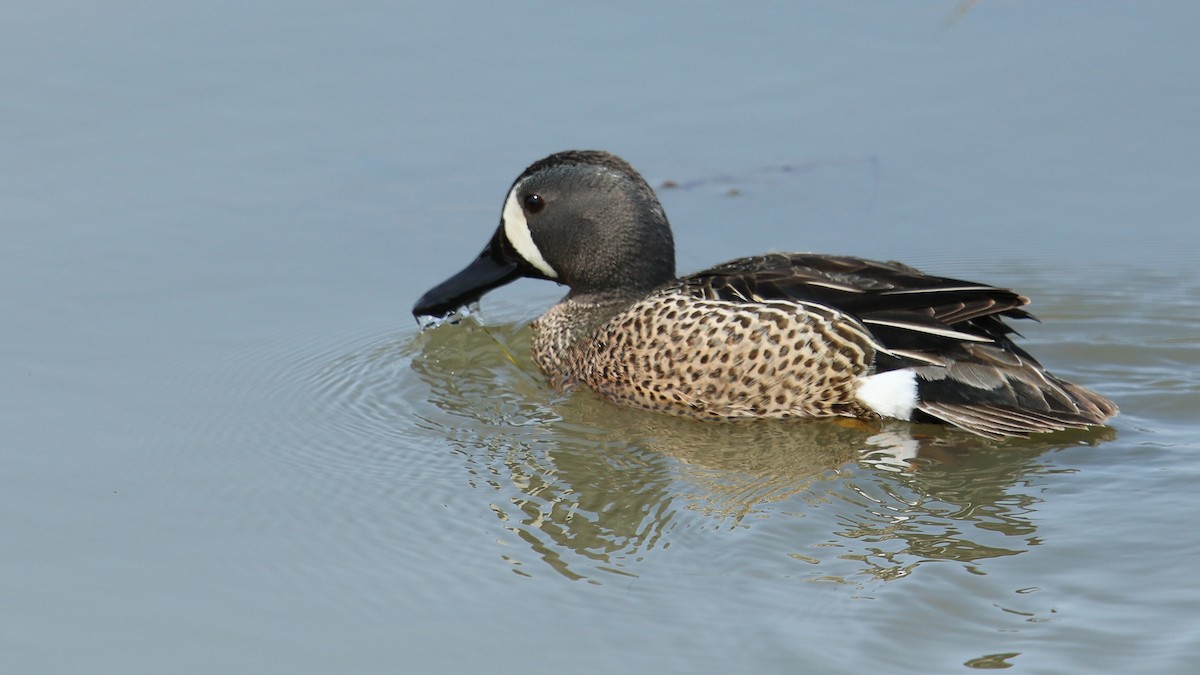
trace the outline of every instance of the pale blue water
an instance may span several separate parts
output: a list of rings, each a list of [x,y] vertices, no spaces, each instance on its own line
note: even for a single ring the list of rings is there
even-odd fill
[[[5,673],[952,672],[1007,666],[1018,672],[1189,672],[1200,655],[1200,583],[1195,572],[1200,438],[1200,284],[1195,191],[1200,182],[1200,66],[1193,5],[1095,2],[827,3],[790,6],[481,4],[445,6],[49,2],[3,12],[0,69],[0,454],[0,662]],[[809,250],[903,260],[931,271],[1014,287],[1032,297],[1043,324],[1022,326],[1026,345],[1056,372],[1112,396],[1123,408],[1111,431],[997,445],[898,425],[880,431],[826,424],[717,427],[668,420],[550,391],[528,361],[527,322],[563,292],[547,282],[519,282],[484,299],[482,319],[419,334],[407,310],[420,293],[466,263],[491,236],[508,183],[529,161],[565,147],[601,147],[624,155],[661,189],[685,272],[763,250]]]

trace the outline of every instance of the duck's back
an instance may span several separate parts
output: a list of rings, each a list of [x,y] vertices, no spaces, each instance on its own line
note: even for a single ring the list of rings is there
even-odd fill
[[[1053,377],[1008,338],[1012,331],[1002,317],[1027,318],[1025,297],[1004,289],[928,275],[901,264],[806,254],[775,254],[737,260],[674,281],[646,296],[605,310],[604,318],[564,338],[563,326],[579,322],[566,314],[587,315],[587,307],[561,305],[550,312],[539,331],[542,344],[557,340],[552,366],[543,354],[538,363],[561,383],[582,383],[609,400],[652,410],[709,419],[853,416],[945,421],[988,436],[1013,435],[1094,424],[1116,413],[1110,401]]]

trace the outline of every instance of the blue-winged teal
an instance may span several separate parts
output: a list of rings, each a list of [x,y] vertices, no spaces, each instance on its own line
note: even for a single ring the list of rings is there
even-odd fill
[[[700,419],[769,418],[845,416],[948,423],[990,438],[1098,425],[1117,413],[1116,405],[1099,395],[1053,376],[1012,341],[1004,317],[1029,318],[1026,298],[1006,289],[928,275],[899,263],[807,254],[773,254],[736,260],[695,274],[676,279],[672,233],[662,206],[646,181],[624,160],[601,151],[567,151],[534,162],[513,182],[504,204],[498,229],[477,260],[427,293],[415,304],[413,315],[443,317],[479,299],[485,292],[521,277],[548,279],[570,287],[567,296],[533,323],[533,357],[555,386],[568,391],[581,383],[613,402]]]

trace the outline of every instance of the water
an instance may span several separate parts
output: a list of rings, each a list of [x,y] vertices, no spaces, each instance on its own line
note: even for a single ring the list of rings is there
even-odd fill
[[[475,5],[438,7],[62,2],[13,9],[3,16],[0,292],[0,508],[0,656],[7,672],[949,672],[1006,667],[1023,672],[1189,672],[1200,651],[1196,478],[1200,468],[1200,280],[1194,231],[1200,99],[1192,6],[1131,7],[1120,3],[908,3],[771,7]],[[525,281],[488,295],[476,316],[420,333],[407,310],[419,294],[476,256],[495,226],[507,184],[530,161],[566,147],[602,147],[626,156],[657,185],[675,228],[681,272],[764,250],[811,250],[905,260],[930,271],[1019,288],[1044,323],[1021,326],[1026,346],[1057,373],[1112,396],[1123,408],[1111,429],[993,445],[933,427],[829,423],[705,425],[647,415],[548,390],[528,358],[528,322],[562,293],[550,283]]]

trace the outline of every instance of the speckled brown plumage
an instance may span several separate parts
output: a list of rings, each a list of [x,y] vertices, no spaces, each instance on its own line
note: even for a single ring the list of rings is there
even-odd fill
[[[661,412],[704,419],[817,417],[830,416],[872,416],[855,398],[856,378],[870,369],[876,350],[855,321],[824,309],[783,302],[751,304],[696,298],[674,288],[637,301],[572,342],[563,329],[587,310],[574,303],[557,306],[535,322],[534,358],[555,384],[566,389],[581,383],[611,401]]]

